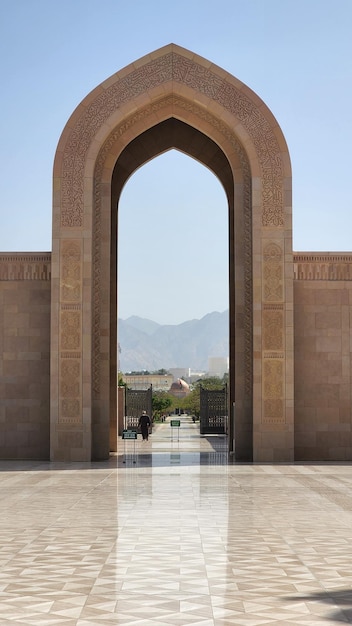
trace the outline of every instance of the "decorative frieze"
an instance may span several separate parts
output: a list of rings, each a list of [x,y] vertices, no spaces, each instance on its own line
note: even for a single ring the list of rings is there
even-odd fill
[[[10,281],[39,280],[50,281],[51,277],[51,253],[0,253],[0,281]]]
[[[339,253],[327,253],[323,254],[318,252],[306,254],[301,253],[293,255],[293,260],[294,280],[303,280],[318,281],[322,280],[331,281],[352,281],[352,254]]]

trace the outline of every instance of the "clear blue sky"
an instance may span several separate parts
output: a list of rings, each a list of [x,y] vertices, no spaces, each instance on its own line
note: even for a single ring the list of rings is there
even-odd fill
[[[189,49],[219,65],[244,82],[262,98],[277,119],[286,138],[293,167],[293,245],[295,251],[352,251],[352,196],[349,184],[352,168],[352,0],[181,0],[163,3],[158,0],[139,0],[123,3],[117,0],[0,0],[0,60],[2,77],[0,131],[0,251],[51,251],[52,164],[59,137],[72,111],[89,92],[109,76],[140,57],[171,42]],[[172,151],[140,169],[127,183],[121,201],[120,282],[119,315],[124,319],[133,313],[162,323],[177,323],[228,307],[226,206],[224,192],[212,174],[191,159]],[[146,275],[140,280],[142,266]]]

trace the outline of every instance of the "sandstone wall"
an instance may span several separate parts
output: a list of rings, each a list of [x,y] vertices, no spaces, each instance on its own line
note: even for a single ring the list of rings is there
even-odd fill
[[[42,460],[49,459],[49,427],[50,415],[49,411],[50,375],[50,255],[33,253],[19,254],[9,254],[1,253],[0,258],[0,459],[31,459]]]
[[[294,380],[295,396],[295,460],[343,461],[352,459],[351,380],[352,282],[352,255],[315,254],[295,255],[294,312],[295,375]]]
[[[295,357],[294,397],[295,403],[295,461],[341,461],[352,460],[352,416],[351,407],[352,363],[352,254],[331,254],[308,253],[294,255],[294,335]],[[50,304],[51,294],[50,271],[50,254],[1,254],[0,255],[0,459],[49,459],[50,440],[49,423],[50,369]],[[115,447],[116,425],[111,425],[112,451]],[[118,429],[121,430],[121,415]]]

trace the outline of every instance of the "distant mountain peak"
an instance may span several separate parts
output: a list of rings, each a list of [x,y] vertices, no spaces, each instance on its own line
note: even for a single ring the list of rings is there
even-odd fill
[[[206,314],[203,318],[190,320],[177,325],[162,325],[150,320],[133,315],[125,320],[119,318],[118,339],[121,350],[119,354],[119,369],[124,372],[138,370],[144,370],[155,371],[161,368],[188,367],[195,370],[204,371],[208,369],[208,357],[227,357],[229,353],[229,311],[227,310],[221,313],[216,311]]]
[[[158,323],[148,319],[139,317],[134,315],[126,319],[125,322],[134,328],[141,331],[146,333],[148,335],[152,335],[156,329],[160,327]]]

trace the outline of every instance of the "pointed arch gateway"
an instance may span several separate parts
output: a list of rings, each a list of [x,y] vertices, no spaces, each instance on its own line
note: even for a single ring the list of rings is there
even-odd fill
[[[110,424],[116,419],[116,307],[117,211],[120,194],[126,181],[138,167],[170,148],[176,148],[198,160],[213,171],[223,185],[227,196],[229,217],[230,382],[230,407],[231,411],[230,446],[238,460],[269,462],[293,461],[293,272],[291,216],[291,179],[290,160],[284,137],[274,117],[259,97],[240,81],[204,59],[171,43],[143,58],[112,76],[91,92],[74,111],[60,138],[54,162],[52,278],[51,375],[51,460],[84,461],[108,458]]]

